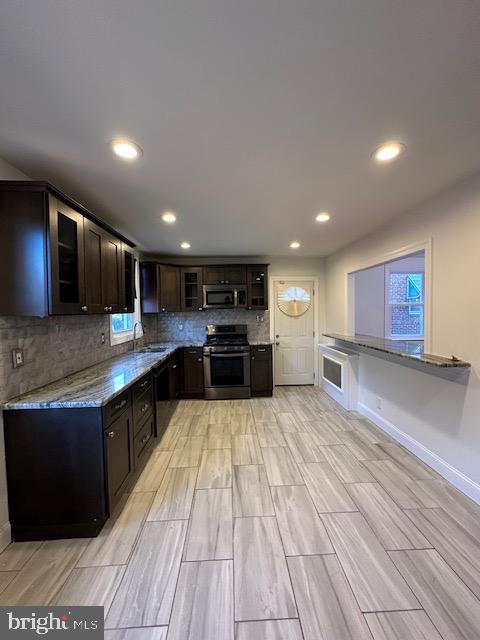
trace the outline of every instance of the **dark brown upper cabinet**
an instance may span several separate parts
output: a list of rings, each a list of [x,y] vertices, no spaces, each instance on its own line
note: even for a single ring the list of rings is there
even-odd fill
[[[268,265],[254,264],[252,265],[247,265],[247,309],[252,310],[264,310],[268,309]]]
[[[180,267],[173,265],[166,265],[153,262],[141,262],[141,304],[143,313],[158,313],[175,311],[179,311],[181,307],[180,284]]]
[[[203,268],[203,276],[204,284],[246,284],[246,270],[245,265],[208,265]]]
[[[50,288],[51,292],[50,309],[50,314],[78,314],[85,310],[84,235],[84,216],[57,198],[50,196],[49,202],[50,275]]]
[[[203,311],[203,291],[202,287],[203,283],[203,267],[181,267],[181,305],[182,311]]]
[[[108,233],[104,233],[102,240],[102,286],[103,292],[104,312],[111,313],[119,313],[122,308],[122,289],[121,285],[122,279],[122,262],[121,264],[122,252],[121,241]]]
[[[102,268],[102,246],[103,230],[96,224],[88,220],[84,220],[84,242],[85,264],[85,289],[86,293],[85,302],[85,312],[92,313],[100,313],[104,312],[104,306]]]
[[[122,280],[121,284],[122,290],[122,313],[133,313],[136,295],[135,278],[135,266],[136,262],[133,250],[122,242]]]
[[[131,250],[134,244],[98,219],[85,208],[48,183],[32,181],[0,181],[0,269],[2,273],[0,284],[0,315],[48,316],[53,315],[119,312],[128,305],[126,298],[124,248]]]

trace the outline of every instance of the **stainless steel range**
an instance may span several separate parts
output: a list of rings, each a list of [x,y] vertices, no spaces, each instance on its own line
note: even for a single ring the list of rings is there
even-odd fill
[[[247,325],[208,325],[206,340],[203,349],[205,399],[225,399],[250,398],[250,348],[247,338]]]

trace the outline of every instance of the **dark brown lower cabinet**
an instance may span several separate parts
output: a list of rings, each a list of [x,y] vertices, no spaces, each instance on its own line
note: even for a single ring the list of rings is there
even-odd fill
[[[180,395],[179,376],[179,359],[178,350],[176,352],[154,370],[153,374],[154,382],[154,398],[156,413],[155,434],[157,438],[161,438],[166,430],[178,404],[178,399]]]
[[[271,396],[273,392],[273,374],[272,345],[255,345],[251,347],[251,396]]]
[[[106,467],[108,479],[108,493],[110,509],[113,509],[118,502],[134,470],[133,439],[133,425],[132,412],[131,407],[126,411],[111,424],[106,427],[104,431],[105,443]]]
[[[204,393],[203,357],[203,349],[200,347],[185,347],[183,350],[183,396],[188,398],[203,397]]]
[[[151,452],[155,433],[155,416],[153,398],[153,377],[151,372],[102,408],[9,410],[4,412],[7,476],[10,519],[13,539],[17,541],[96,536],[122,496],[136,480]]]

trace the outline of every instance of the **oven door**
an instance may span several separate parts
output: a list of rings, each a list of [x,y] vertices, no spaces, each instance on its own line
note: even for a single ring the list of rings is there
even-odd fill
[[[214,353],[204,354],[204,365],[205,387],[250,387],[250,352],[223,352],[221,353]]]

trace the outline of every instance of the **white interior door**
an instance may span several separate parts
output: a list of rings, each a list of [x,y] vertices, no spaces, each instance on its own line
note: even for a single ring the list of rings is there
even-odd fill
[[[275,385],[302,385],[313,384],[314,380],[314,281],[301,281],[289,280],[275,282],[274,293],[274,309],[273,314],[275,345],[275,354],[274,375]]]

